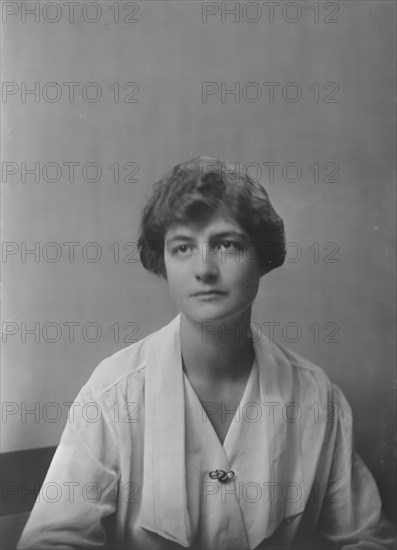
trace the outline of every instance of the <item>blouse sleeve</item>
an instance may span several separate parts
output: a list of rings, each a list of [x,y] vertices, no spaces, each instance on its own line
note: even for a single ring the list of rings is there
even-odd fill
[[[358,454],[354,450],[352,431],[352,414],[351,409],[344,395],[338,387],[334,385],[334,402],[338,404],[338,413],[335,444],[332,464],[328,487],[332,488],[332,497],[325,499],[321,511],[318,534],[334,545],[332,547],[341,550],[393,550],[395,543],[393,528],[381,512],[381,502],[377,486],[371,474]]]
[[[68,421],[31,514],[17,546],[18,550],[26,549],[59,550],[102,548],[106,545],[107,540],[104,522],[116,509],[117,490],[119,475],[118,451],[114,428],[107,408],[96,399],[88,386],[84,386],[69,411]]]

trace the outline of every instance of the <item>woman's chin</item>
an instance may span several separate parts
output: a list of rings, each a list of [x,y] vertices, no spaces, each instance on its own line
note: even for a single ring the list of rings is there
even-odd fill
[[[213,323],[220,323],[243,322],[244,311],[234,311],[224,308],[217,307],[213,305],[208,304],[204,307],[199,307],[192,309],[188,309],[180,310],[182,315],[183,315],[192,323],[198,324]]]

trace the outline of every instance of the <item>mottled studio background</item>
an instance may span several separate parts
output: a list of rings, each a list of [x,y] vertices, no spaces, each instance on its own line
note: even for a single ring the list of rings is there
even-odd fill
[[[263,2],[226,2],[174,1],[110,2],[80,2],[73,8],[66,2],[3,2],[3,167],[3,301],[2,452],[56,445],[67,418],[67,402],[71,402],[101,359],[167,323],[176,313],[164,282],[158,281],[139,265],[134,244],[142,208],[154,182],[174,165],[196,155],[209,155],[236,161],[262,180],[286,223],[290,261],[263,281],[254,307],[254,320],[268,334],[263,323],[275,323],[274,338],[322,366],[347,395],[354,412],[357,447],[377,479],[389,515],[393,516],[394,348],[394,182],[395,5],[393,1],[285,2],[265,6]],[[269,181],[268,162],[274,163],[274,181]],[[269,82],[274,82],[274,99],[269,94]],[[37,175],[25,172],[36,165]],[[24,253],[36,246],[37,255]],[[24,92],[36,88],[37,96]],[[226,12],[234,7],[238,16]],[[74,174],[67,171],[76,162]]]

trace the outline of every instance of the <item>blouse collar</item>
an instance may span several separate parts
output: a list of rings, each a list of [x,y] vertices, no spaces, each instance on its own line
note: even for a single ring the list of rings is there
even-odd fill
[[[139,522],[142,527],[185,547],[191,546],[196,533],[189,512],[186,478],[185,443],[185,401],[180,339],[180,313],[170,323],[155,333],[148,339],[145,352],[146,373],[145,378],[145,421],[144,444],[144,469],[141,506]],[[262,459],[256,464],[265,470],[257,476],[268,476],[269,486],[284,487],[291,482],[303,487],[302,462],[300,448],[299,424],[287,423],[279,410],[286,404],[294,402],[293,372],[288,361],[275,345],[263,338],[254,342],[255,355],[259,371],[260,394],[262,405],[269,415],[266,425],[267,433],[259,443]],[[303,495],[296,501],[280,497],[281,489],[274,492],[279,498],[263,499],[261,514],[263,519],[259,522],[249,521],[247,536],[250,548],[254,548],[265,538],[270,537],[284,518],[300,512],[305,508]]]

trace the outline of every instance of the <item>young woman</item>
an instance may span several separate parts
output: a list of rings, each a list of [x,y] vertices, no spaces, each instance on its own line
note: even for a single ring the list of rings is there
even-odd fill
[[[285,256],[284,223],[274,210],[264,188],[236,170],[235,166],[208,158],[199,158],[174,167],[156,186],[143,214],[139,244],[142,266],[167,280],[171,295],[180,313],[165,327],[102,362],[78,395],[42,489],[17,548],[62,549],[84,549],[106,547],[114,549],[285,549],[333,548],[378,550],[394,547],[390,525],[382,518],[379,494],[372,476],[353,449],[351,409],[342,393],[316,365],[262,336],[258,339],[250,332],[251,310],[261,277],[283,264]],[[317,418],[312,411],[315,403],[332,411],[331,418]]]

